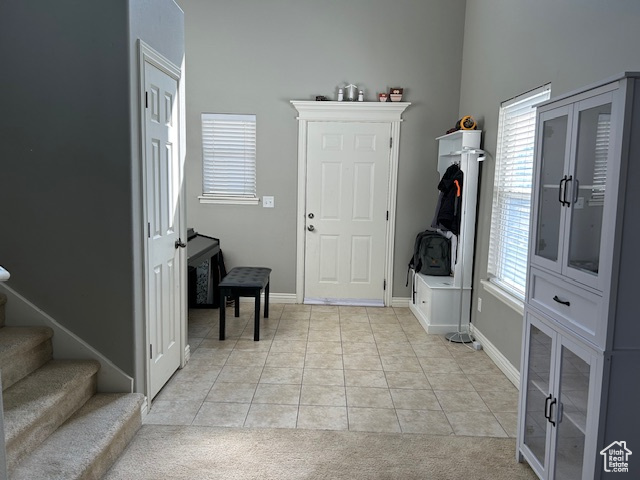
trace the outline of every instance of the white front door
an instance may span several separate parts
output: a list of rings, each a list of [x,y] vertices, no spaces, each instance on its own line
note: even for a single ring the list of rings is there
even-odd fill
[[[182,295],[180,254],[179,250],[181,213],[180,200],[181,171],[179,154],[178,95],[178,84],[176,80],[145,60],[144,65],[145,92],[146,96],[145,123],[146,204],[148,224],[147,301],[147,313],[149,336],[149,370],[150,400],[156,395],[180,365],[180,329],[182,322],[181,294]]]
[[[387,206],[389,189],[391,124],[387,123],[343,122],[310,122],[308,129],[306,195],[305,279],[304,292],[304,303],[316,303],[384,305]]]

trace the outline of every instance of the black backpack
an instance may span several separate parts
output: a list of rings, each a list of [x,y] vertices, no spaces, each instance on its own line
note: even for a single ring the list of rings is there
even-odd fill
[[[417,273],[436,276],[448,276],[451,272],[451,243],[450,239],[434,230],[425,230],[417,235],[414,247],[414,251],[408,266],[410,271],[412,269]]]

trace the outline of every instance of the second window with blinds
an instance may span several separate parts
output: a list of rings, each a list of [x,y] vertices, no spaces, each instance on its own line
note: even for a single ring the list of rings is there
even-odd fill
[[[488,269],[489,280],[506,293],[522,301],[525,294],[533,173],[534,147],[536,120],[536,105],[550,98],[550,85],[546,85],[502,103],[500,107],[494,182]]]
[[[204,203],[249,204],[254,205],[258,204],[256,185],[256,116],[249,114],[225,114],[203,113],[201,117],[202,125],[203,194],[198,198]]]

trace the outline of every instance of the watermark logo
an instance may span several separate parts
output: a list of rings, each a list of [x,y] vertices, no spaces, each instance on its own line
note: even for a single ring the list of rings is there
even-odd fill
[[[621,473],[627,473],[629,470],[629,456],[633,453],[626,447],[626,441],[615,441],[599,452],[603,456],[604,462],[604,472]]]

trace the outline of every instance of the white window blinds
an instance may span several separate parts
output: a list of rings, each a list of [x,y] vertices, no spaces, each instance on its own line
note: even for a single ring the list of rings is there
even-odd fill
[[[203,176],[203,196],[229,200],[256,199],[256,115],[226,114],[215,114],[203,113],[201,118],[202,122]]]
[[[488,270],[491,280],[511,294],[523,299],[525,293],[531,200],[536,113],[535,105],[550,97],[550,84],[505,102],[501,105],[499,117],[490,240]]]

